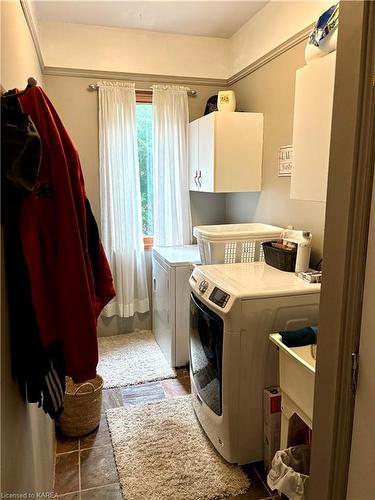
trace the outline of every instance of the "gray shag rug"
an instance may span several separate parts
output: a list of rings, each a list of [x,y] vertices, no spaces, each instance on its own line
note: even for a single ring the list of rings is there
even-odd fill
[[[99,363],[96,371],[103,377],[104,383],[104,388],[108,388],[139,384],[159,380],[176,377],[176,373],[174,369],[170,367],[159,347],[151,331],[143,331],[139,330],[131,333],[99,338]]]
[[[217,452],[204,433],[195,415],[191,402],[191,395],[154,403],[111,409],[106,411],[122,492],[125,500],[211,500],[245,493],[250,484],[249,479],[239,466],[227,463]]]

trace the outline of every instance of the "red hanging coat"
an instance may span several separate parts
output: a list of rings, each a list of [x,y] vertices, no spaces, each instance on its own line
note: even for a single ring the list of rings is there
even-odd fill
[[[41,88],[35,87],[19,97],[21,109],[31,117],[39,133],[42,144],[42,160],[36,186],[33,191],[23,202],[20,218],[20,230],[24,254],[30,277],[33,303],[43,344],[47,346],[55,342],[61,342],[63,346],[66,374],[78,382],[95,377],[98,359],[97,336],[97,318],[101,310],[115,296],[110,269],[98,236],[94,242],[97,229],[87,201],[78,153],[51,103]],[[88,242],[88,230],[92,241]]]

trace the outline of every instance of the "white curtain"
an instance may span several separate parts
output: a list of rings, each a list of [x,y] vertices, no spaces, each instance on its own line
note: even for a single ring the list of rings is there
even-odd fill
[[[108,317],[115,315],[122,317],[133,316],[135,312],[145,312],[149,310],[149,304],[143,241],[139,171],[136,125],[136,106],[135,87],[133,83],[115,82],[100,82],[99,87],[99,137],[100,171],[101,223],[102,240],[113,274],[116,297],[105,307],[103,314]]]
[[[188,103],[187,88],[178,86],[157,85],[153,87],[153,164],[154,186],[154,244],[162,246],[182,245],[191,243],[191,221],[188,174]]]

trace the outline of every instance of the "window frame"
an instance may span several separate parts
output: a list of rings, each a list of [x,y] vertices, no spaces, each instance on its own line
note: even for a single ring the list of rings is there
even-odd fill
[[[152,92],[151,90],[149,91],[144,90],[140,91],[136,91],[136,104],[151,104],[151,106],[153,101],[152,96]],[[154,241],[154,236],[144,235],[143,238],[144,248],[145,250],[149,250],[153,247]]]

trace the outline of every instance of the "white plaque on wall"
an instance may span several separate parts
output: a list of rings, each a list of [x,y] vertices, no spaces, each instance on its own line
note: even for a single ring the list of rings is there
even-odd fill
[[[279,152],[279,159],[278,176],[282,177],[287,176],[291,176],[292,174],[293,160],[293,145],[289,145],[287,146],[280,147]]]

